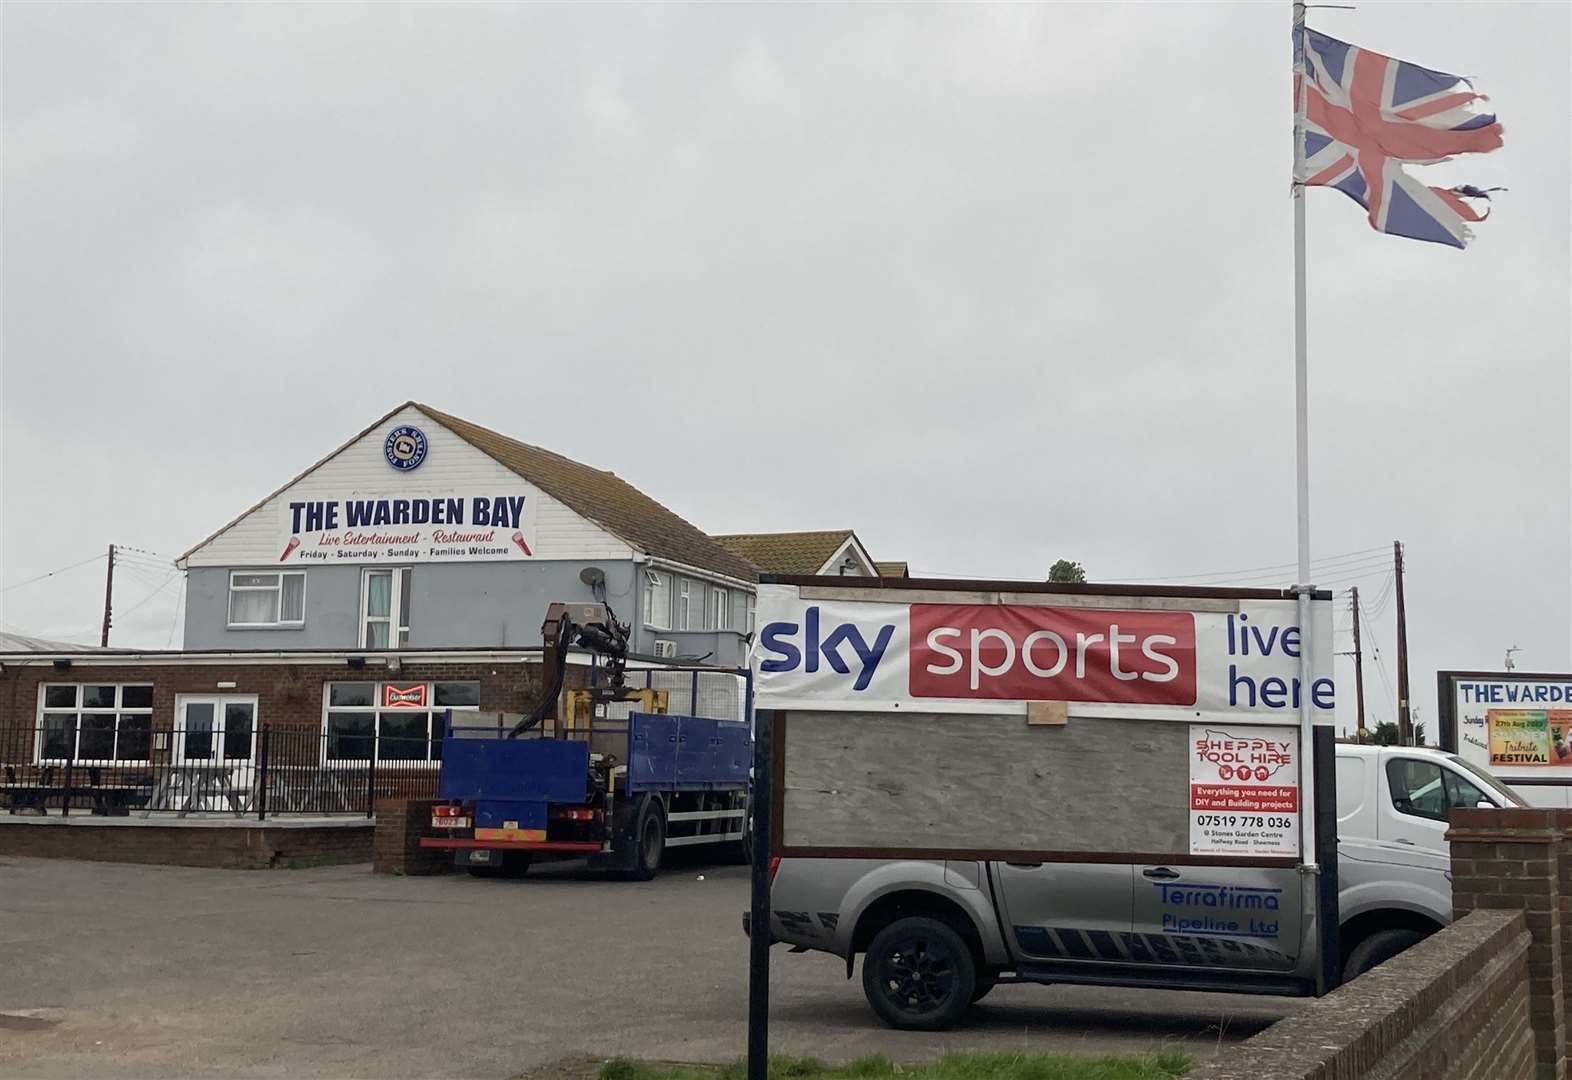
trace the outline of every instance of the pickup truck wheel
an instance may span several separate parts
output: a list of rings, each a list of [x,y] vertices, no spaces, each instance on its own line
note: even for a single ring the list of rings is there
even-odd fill
[[[1343,982],[1347,982],[1397,955],[1425,937],[1420,931],[1408,929],[1390,929],[1372,933],[1352,949],[1345,963],[1343,973]]]
[[[889,1025],[898,1029],[941,1030],[954,1024],[971,1005],[976,988],[976,964],[969,946],[949,925],[928,917],[909,917],[895,921],[880,931],[869,944],[863,968],[864,993],[876,1013]]]
[[[636,880],[646,881],[653,879],[661,868],[666,837],[666,823],[658,799],[647,798],[641,808],[635,830],[636,846],[635,865],[630,877]]]

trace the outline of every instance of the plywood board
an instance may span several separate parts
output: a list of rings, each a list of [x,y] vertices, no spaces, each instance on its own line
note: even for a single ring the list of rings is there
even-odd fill
[[[1075,718],[1063,726],[1027,725],[1021,715],[933,715],[877,713],[792,713],[784,714],[780,837],[785,849],[841,849],[1181,854],[1188,851],[1190,812],[1186,725],[1167,721]]]

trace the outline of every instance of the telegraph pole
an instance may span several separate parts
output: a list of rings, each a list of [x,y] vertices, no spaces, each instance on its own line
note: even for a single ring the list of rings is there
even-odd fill
[[[1401,542],[1395,540],[1393,544],[1394,556],[1397,632],[1397,679],[1399,739],[1400,745],[1413,745],[1413,731],[1410,712],[1409,693],[1408,656],[1406,629],[1406,614],[1404,588],[1404,556]]]
[[[101,638],[101,647],[108,647],[112,616],[112,595],[115,560],[115,545],[110,544],[108,548],[106,583]]]
[[[1353,586],[1351,590],[1351,600],[1353,623],[1354,660],[1356,685],[1357,722],[1356,731],[1362,743],[1366,735],[1366,727],[1364,693],[1363,689],[1359,594],[1358,586]]]

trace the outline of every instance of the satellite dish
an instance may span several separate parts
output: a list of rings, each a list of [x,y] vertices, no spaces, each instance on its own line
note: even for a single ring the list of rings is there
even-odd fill
[[[606,580],[604,571],[597,567],[586,567],[579,572],[580,581],[592,588],[603,586]]]

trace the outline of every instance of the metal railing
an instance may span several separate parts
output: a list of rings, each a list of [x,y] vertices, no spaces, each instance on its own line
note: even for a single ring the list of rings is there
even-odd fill
[[[144,718],[122,717],[117,730],[58,721],[36,726],[0,727],[0,809],[10,813],[166,816],[215,815],[269,817],[308,815],[373,814],[377,800],[433,798],[436,794],[441,747],[440,731],[432,738],[272,728],[225,730],[208,727],[153,729],[124,722]]]

